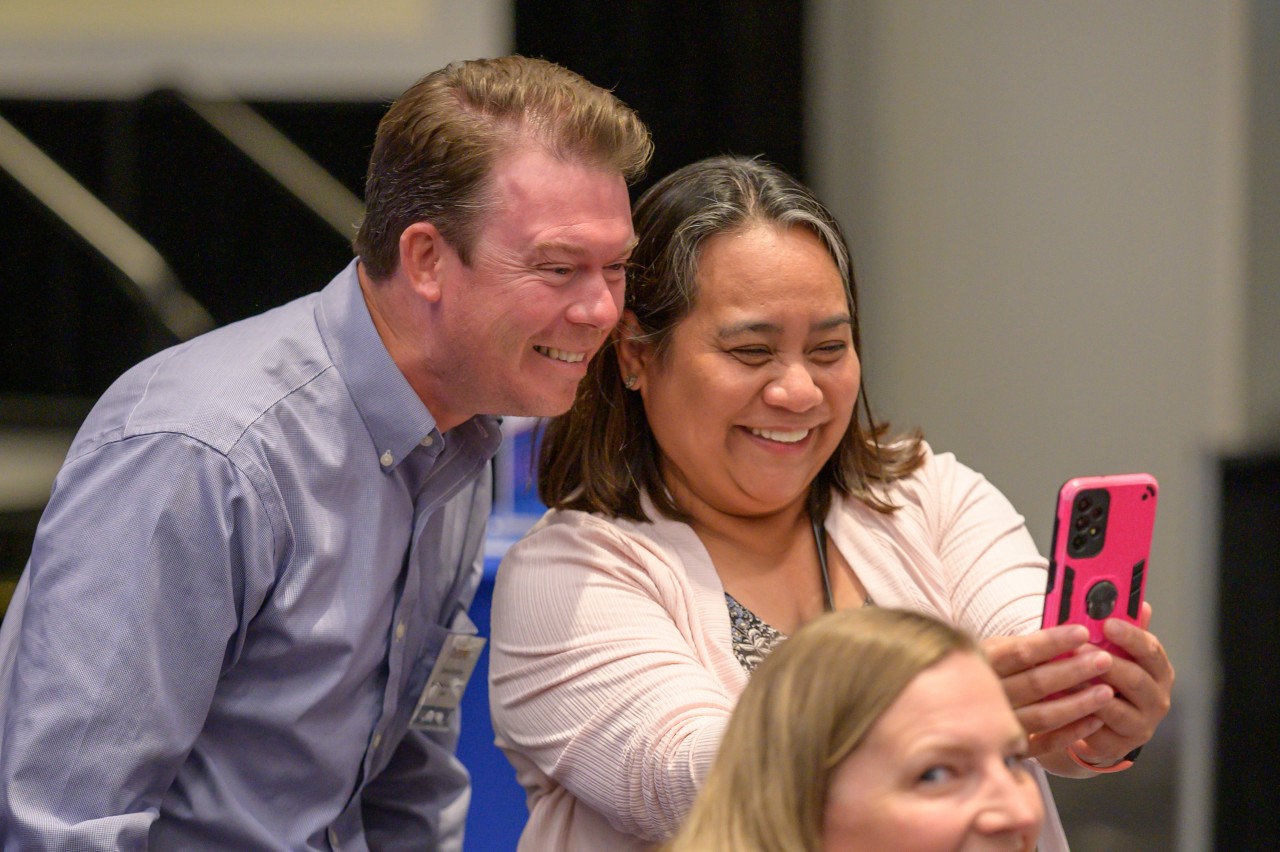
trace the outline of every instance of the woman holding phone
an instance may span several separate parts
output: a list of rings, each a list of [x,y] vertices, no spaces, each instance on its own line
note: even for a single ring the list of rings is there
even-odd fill
[[[1147,740],[1168,710],[1173,671],[1159,641],[1141,625],[1108,623],[1108,638],[1133,656],[1127,661],[1085,646],[1088,630],[1078,625],[1039,630],[1047,569],[1018,514],[991,484],[948,454],[935,454],[919,435],[898,435],[872,417],[861,380],[860,317],[847,245],[836,221],[808,189],[777,169],[754,160],[723,156],[689,165],[655,184],[637,203],[634,220],[637,237],[624,313],[610,346],[592,363],[571,411],[550,423],[541,450],[538,489],[550,512],[504,559],[495,588],[490,702],[498,738],[528,793],[531,812],[521,849],[639,849],[673,835],[705,778],[735,703],[756,664],[782,639],[825,611],[876,605],[921,611],[978,635],[1030,740],[1031,771],[1048,798],[1043,769],[1079,777],[1114,765]],[[1052,808],[1039,847],[1047,852],[1066,846]]]

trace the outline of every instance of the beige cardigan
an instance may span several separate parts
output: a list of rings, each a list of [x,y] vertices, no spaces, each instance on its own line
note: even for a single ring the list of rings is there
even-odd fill
[[[690,526],[660,517],[646,501],[651,523],[639,523],[573,511],[551,511],[508,552],[499,569],[493,602],[489,697],[497,737],[527,793],[530,815],[519,847],[530,852],[639,850],[673,835],[708,771],[729,716],[748,678],[732,651],[725,593],[707,553]],[[1026,633],[1039,628],[1047,569],[1019,515],[994,486],[948,454],[929,455],[919,471],[885,491],[900,510],[883,516],[855,500],[835,499],[826,522],[831,540],[877,604],[930,613],[982,637]],[[1048,814],[1039,849],[1050,852],[1067,849],[1042,770],[1036,767]],[[472,806],[483,807],[482,792]]]

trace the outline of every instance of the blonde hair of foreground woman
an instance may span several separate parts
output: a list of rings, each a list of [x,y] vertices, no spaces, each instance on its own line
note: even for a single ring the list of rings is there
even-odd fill
[[[757,850],[809,852],[825,848],[824,823],[832,781],[840,764],[863,744],[875,724],[919,675],[957,653],[970,655],[987,665],[974,639],[962,631],[917,612],[871,607],[832,613],[816,619],[774,650],[758,669],[738,702],[707,781],[679,835],[662,852],[743,852]],[[1004,788],[1020,798],[1023,825],[1007,832],[1007,840],[1022,848],[1033,849],[1044,813],[1035,784],[1016,759],[1008,761],[1013,785]],[[939,696],[950,714],[964,711],[946,696]],[[989,708],[972,711],[990,717]]]

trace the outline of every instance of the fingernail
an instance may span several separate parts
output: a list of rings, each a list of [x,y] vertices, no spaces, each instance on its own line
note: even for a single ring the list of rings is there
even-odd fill
[[[1104,671],[1110,666],[1111,660],[1111,654],[1093,646],[1089,646],[1078,653],[1078,659],[1086,664],[1087,667],[1099,672]]]
[[[1073,624],[1067,626],[1065,632],[1067,638],[1077,642],[1084,642],[1088,640],[1089,636],[1088,629],[1082,625]]]

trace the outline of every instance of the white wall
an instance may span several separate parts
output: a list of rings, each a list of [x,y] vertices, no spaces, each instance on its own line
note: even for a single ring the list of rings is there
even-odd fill
[[[1157,630],[1178,668],[1180,847],[1208,848],[1210,698],[1213,693],[1214,491],[1211,454],[1246,437],[1245,311],[1246,9],[1242,2],[1141,0],[1060,2],[915,0],[810,2],[811,181],[849,229],[861,286],[867,380],[873,406],[900,426],[921,425],[936,449],[950,450],[994,481],[1024,513],[1041,549],[1047,551],[1055,489],[1071,475],[1140,471],[1154,472],[1163,485],[1149,585]]]
[[[1252,0],[1249,22],[1250,65],[1249,85],[1248,264],[1249,298],[1247,304],[1248,328],[1248,407],[1250,436],[1255,442],[1280,446],[1280,49],[1280,4],[1272,0]]]
[[[507,54],[514,44],[511,0],[163,0],[4,0],[0,5],[0,95],[43,97],[128,97],[193,78],[203,85],[207,80],[248,98],[359,99],[394,97],[424,74],[454,60]]]

